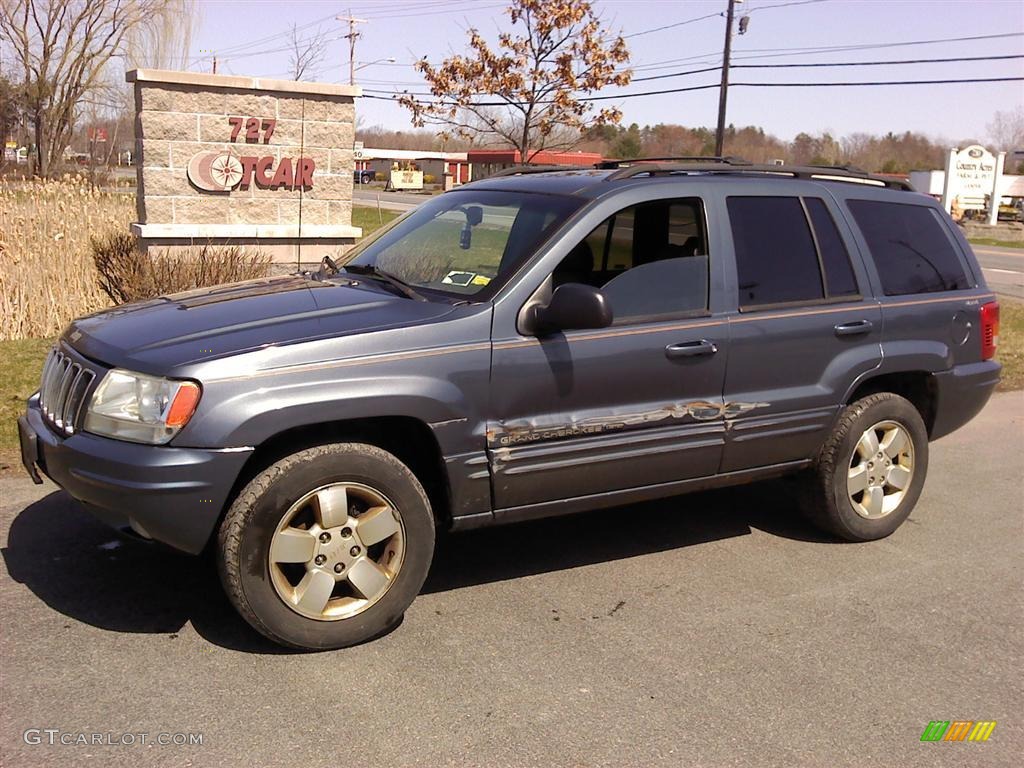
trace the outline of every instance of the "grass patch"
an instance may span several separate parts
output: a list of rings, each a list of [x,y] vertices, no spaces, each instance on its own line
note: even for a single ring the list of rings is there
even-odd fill
[[[968,241],[973,245],[990,246],[1019,249],[1024,249],[1024,241],[1007,241],[988,238],[969,238]]]
[[[17,417],[24,412],[26,399],[38,388],[43,363],[47,352],[54,340],[48,339],[25,339],[0,341],[0,409],[0,471],[9,468],[20,469],[20,452],[17,430]]]
[[[1003,364],[1002,378],[997,388],[1001,391],[1024,389],[1024,302],[1015,301],[1000,296],[1000,331],[996,359]]]
[[[352,213],[352,226],[362,228],[363,236],[367,236],[380,227],[387,224],[399,216],[401,212],[381,208],[378,214],[377,207],[357,206],[353,206]]]

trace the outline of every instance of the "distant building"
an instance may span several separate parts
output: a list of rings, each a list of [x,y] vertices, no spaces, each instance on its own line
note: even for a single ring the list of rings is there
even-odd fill
[[[404,169],[408,165],[413,165],[425,174],[435,177],[437,183],[442,183],[444,174],[451,174],[454,186],[466,183],[472,179],[472,171],[465,152],[444,152],[421,150],[405,150],[363,147],[355,148],[355,171],[370,170],[388,177],[395,163]]]
[[[520,151],[511,149],[479,149],[466,152],[468,160],[474,167],[474,177],[483,178],[505,168],[522,165]],[[564,152],[542,151],[531,157],[531,165],[574,165],[584,167],[592,167],[603,159],[599,153],[570,151]]]

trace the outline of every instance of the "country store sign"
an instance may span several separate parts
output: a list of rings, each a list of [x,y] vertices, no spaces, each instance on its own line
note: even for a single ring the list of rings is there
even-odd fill
[[[283,157],[237,152],[233,149],[197,152],[188,163],[186,171],[189,180],[198,190],[215,193],[229,192],[236,188],[246,190],[254,184],[261,189],[308,190],[312,188],[316,161],[309,157]],[[227,117],[227,124],[233,128],[229,141],[236,142],[244,123],[245,129],[245,141],[250,144],[269,143],[276,126],[276,120],[270,119]]]
[[[978,145],[971,145],[959,151],[955,157],[953,172],[955,179],[956,188],[962,197],[971,198],[983,198],[992,191],[996,168],[996,159],[989,151]]]

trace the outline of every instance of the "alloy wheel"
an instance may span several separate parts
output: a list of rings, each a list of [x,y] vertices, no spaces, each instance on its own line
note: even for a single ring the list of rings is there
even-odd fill
[[[382,598],[394,582],[402,566],[405,552],[405,531],[399,511],[381,492],[363,484],[345,482],[323,486],[303,496],[285,512],[272,538],[268,557],[271,580],[278,595],[292,610],[310,619],[332,621],[349,618],[366,610]]]
[[[875,424],[864,432],[855,446],[848,470],[847,491],[854,510],[865,519],[878,519],[888,515],[898,508],[911,484],[914,473],[914,446],[910,433],[904,426],[894,421],[883,421]]]

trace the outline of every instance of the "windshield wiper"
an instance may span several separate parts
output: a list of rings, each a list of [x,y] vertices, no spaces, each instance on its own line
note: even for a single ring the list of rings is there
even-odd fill
[[[370,264],[349,264],[342,267],[343,270],[356,274],[368,276],[377,278],[391,285],[408,298],[425,302],[429,300],[403,280],[389,273],[379,269],[376,265]]]

